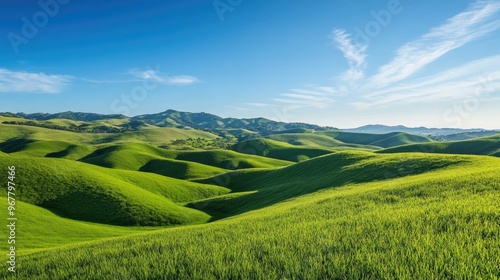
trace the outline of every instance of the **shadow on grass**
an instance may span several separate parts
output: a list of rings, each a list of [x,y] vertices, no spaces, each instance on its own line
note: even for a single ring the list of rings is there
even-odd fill
[[[226,186],[234,191],[227,195],[195,202],[187,205],[211,215],[213,221],[266,207],[299,196],[312,193],[322,189],[338,187],[346,185],[386,180],[425,173],[434,170],[444,168],[457,163],[456,161],[443,160],[438,157],[426,157],[395,155],[382,157],[371,154],[339,153],[310,160],[281,169],[265,173],[260,176],[256,174],[249,174],[234,172],[229,178],[229,182]],[[221,175],[210,179],[202,180],[203,183],[223,182]]]
[[[0,151],[4,152],[5,153],[13,153],[18,152],[24,150],[25,147],[30,144],[36,142],[36,141],[24,138],[12,138],[0,143]]]

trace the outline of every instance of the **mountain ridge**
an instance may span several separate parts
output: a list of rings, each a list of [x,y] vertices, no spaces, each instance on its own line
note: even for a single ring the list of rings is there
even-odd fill
[[[500,132],[500,130],[491,130],[480,128],[463,129],[457,128],[446,128],[408,127],[403,125],[391,126],[379,124],[369,124],[355,128],[341,129],[330,126],[323,126],[300,122],[284,122],[276,121],[261,117],[251,118],[237,118],[229,117],[225,118],[212,114],[204,112],[193,113],[169,109],[159,113],[143,114],[130,117],[120,114],[104,114],[81,112],[75,112],[69,111],[57,113],[16,113],[6,112],[0,113],[0,116],[12,118],[22,118],[27,120],[46,121],[56,119],[65,119],[75,121],[93,122],[112,119],[119,119],[128,122],[121,125],[120,127],[125,130],[132,130],[143,125],[152,125],[161,127],[192,128],[212,131],[238,129],[246,129],[253,132],[257,132],[264,136],[278,132],[290,130],[338,130],[346,132],[368,133],[375,134],[384,134],[396,132],[403,132],[416,135],[437,137],[441,140],[463,140],[476,137],[481,137],[493,135]],[[453,135],[452,139],[446,139],[446,135]]]

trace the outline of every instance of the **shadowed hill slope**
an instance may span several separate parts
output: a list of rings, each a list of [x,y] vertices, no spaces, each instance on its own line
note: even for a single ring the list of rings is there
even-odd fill
[[[284,142],[297,146],[304,146],[322,148],[330,148],[335,150],[344,149],[356,149],[373,150],[377,150],[381,147],[364,145],[349,143],[345,143],[341,141],[320,133],[279,133],[281,134],[270,135],[265,137],[274,140]]]
[[[233,148],[236,152],[273,158],[282,160],[298,162],[326,154],[332,153],[333,151],[325,148],[307,147],[299,147],[286,143],[269,139],[261,138],[241,142],[233,146]]]
[[[362,133],[346,132],[332,131],[330,132],[321,132],[321,133],[343,142],[364,145],[374,146],[378,146],[384,148],[392,147],[409,144],[418,143],[433,142],[433,140],[427,137],[414,135],[406,133],[396,132],[385,134],[374,134]]]
[[[204,183],[217,183],[233,190],[233,193],[216,198],[200,201],[192,205],[207,205],[205,211],[217,217],[224,217],[268,206],[287,199],[306,194],[328,187],[335,187],[343,185],[385,180],[425,173],[451,166],[459,166],[476,161],[480,162],[489,159],[444,155],[410,154],[401,155],[377,154],[366,152],[340,152],[319,157],[287,167],[275,170],[246,170],[236,171],[198,181]]]
[[[500,134],[493,136],[468,140],[453,142],[431,143],[415,144],[396,147],[379,151],[381,153],[391,153],[414,152],[436,153],[451,154],[462,154],[483,155],[500,156]]]
[[[173,202],[184,202],[219,195],[229,191],[223,188],[177,180],[153,174],[107,169],[70,160],[42,158],[31,158],[28,162],[24,157],[6,156],[0,155],[0,166],[16,166],[16,184],[24,187],[17,189],[16,196],[19,200],[50,209],[63,216],[74,219],[93,222],[120,225],[164,225],[198,223],[208,220],[209,216],[199,211],[182,207]],[[2,185],[7,186],[3,177]]]

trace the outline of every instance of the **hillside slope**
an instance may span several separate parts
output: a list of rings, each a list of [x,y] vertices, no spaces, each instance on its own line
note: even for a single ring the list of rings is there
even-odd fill
[[[380,149],[380,147],[348,143],[345,143],[339,140],[323,134],[313,133],[281,133],[277,134],[271,135],[265,137],[277,141],[285,142],[292,145],[299,146],[304,146],[322,148],[328,148],[336,150],[345,149],[357,149],[372,150],[376,150]]]
[[[202,183],[216,183],[233,190],[233,193],[196,202],[192,206],[206,205],[204,211],[217,218],[234,215],[272,205],[281,201],[317,191],[327,187],[335,187],[343,185],[386,180],[425,173],[467,163],[487,161],[487,159],[444,155],[406,154],[402,156],[398,154],[376,154],[369,152],[340,152],[319,157],[287,167],[274,170],[244,170],[232,172],[198,181]]]
[[[433,140],[427,137],[414,135],[406,133],[396,132],[385,134],[375,134],[361,133],[349,132],[332,131],[328,132],[322,132],[322,133],[340,141],[347,143],[382,147],[383,148],[393,147],[403,145],[417,143],[433,142]]]
[[[25,157],[6,156],[0,155],[0,166],[4,167],[14,165],[17,171],[16,184],[23,186],[16,191],[17,199],[52,210],[65,217],[79,220],[118,225],[165,225],[195,223],[206,222],[210,217],[203,212],[179,206],[174,202],[185,202],[227,193],[227,189],[210,185],[203,185],[169,178],[157,175],[130,171],[113,170],[69,160],[44,158],[31,158],[28,162]],[[7,186],[5,177],[0,179],[4,190]],[[7,192],[2,192],[1,196],[5,196]]]
[[[233,150],[240,153],[262,156],[281,160],[298,162],[326,154],[332,153],[333,151],[325,148],[309,147],[299,147],[286,143],[269,139],[260,138],[258,139],[243,141],[238,143],[233,146]]]
[[[500,156],[500,134],[493,136],[468,140],[452,142],[431,143],[407,145],[383,150],[379,153],[390,153],[413,152],[438,153],[449,154],[460,154],[483,155]]]
[[[159,227],[124,227],[84,222],[61,217],[50,211],[41,207],[20,201],[16,202],[18,210],[16,213],[18,227],[16,237],[22,240],[22,252],[28,252],[33,249],[53,248],[75,243],[92,241],[100,239],[135,234],[157,229]],[[4,209],[8,207],[7,199],[0,199],[0,207]]]
[[[18,279],[68,279],[83,275],[93,278],[110,279],[122,278],[131,279],[191,278],[236,279],[262,278],[285,279],[416,279],[495,279],[499,277],[500,231],[498,226],[500,195],[500,160],[492,157],[418,155],[410,161],[421,160],[439,163],[432,172],[368,183],[344,179],[345,185],[293,199],[227,220],[186,228],[173,228],[146,234],[34,253],[25,256],[19,266]],[[363,156],[356,170],[380,158],[391,159],[391,155]],[[397,171],[397,161],[384,166]],[[0,275],[5,277],[7,272],[3,270]],[[442,162],[447,168],[441,169]]]

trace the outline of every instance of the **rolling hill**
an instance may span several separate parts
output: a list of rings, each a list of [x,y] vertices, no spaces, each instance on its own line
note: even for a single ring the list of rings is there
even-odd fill
[[[365,145],[349,143],[345,143],[339,140],[333,138],[329,136],[322,134],[306,132],[297,132],[295,133],[282,133],[266,136],[266,138],[278,141],[285,142],[297,146],[304,146],[322,148],[328,148],[336,150],[343,149],[354,149],[377,150],[381,147]]]
[[[376,146],[384,148],[392,147],[409,144],[420,143],[433,142],[433,140],[427,137],[408,134],[406,133],[396,132],[385,134],[353,133],[355,132],[330,131],[320,132],[342,142],[347,143],[372,146]]]
[[[51,209],[58,214],[68,218],[85,221],[118,225],[164,225],[194,223],[204,222],[209,219],[208,215],[199,211],[178,206],[175,202],[185,202],[202,198],[219,195],[228,191],[224,188],[187,182],[153,174],[107,169],[70,160],[43,158],[31,158],[28,162],[24,157],[8,156],[0,155],[0,166],[16,165],[19,175],[15,182],[22,186],[17,192],[17,198],[25,202]],[[1,181],[6,185],[6,177]]]
[[[141,119],[115,116],[111,119],[100,115],[67,112],[62,114],[36,115],[36,125],[4,124],[24,120],[12,114],[0,114],[0,169],[16,166],[15,185],[17,228],[16,279],[95,279],[445,279],[500,279],[500,248],[498,220],[500,216],[500,158],[500,135],[455,142],[439,142],[426,137],[397,132],[385,134],[355,133],[299,124],[284,124],[263,119],[245,119],[221,118],[208,114],[190,114],[171,110],[160,114],[146,115]],[[7,175],[0,178],[2,188],[0,206],[7,209]],[[8,271],[1,270],[0,279],[9,279]],[[95,133],[99,127],[108,127],[105,133]],[[69,131],[76,126],[93,132],[79,130]],[[110,133],[115,128],[121,133]]]
[[[500,160],[492,157],[414,154],[386,155],[356,152],[347,152],[321,157],[279,170],[266,172],[264,176],[273,181],[262,187],[272,189],[272,185],[278,184],[281,193],[291,191],[293,195],[283,195],[281,202],[210,224],[166,229],[142,234],[25,253],[18,267],[18,279],[69,279],[84,275],[91,278],[111,279],[212,278],[223,279],[256,278],[319,278],[384,279],[388,278],[411,279],[416,275],[426,279],[497,278],[500,274],[497,264],[500,253],[498,218],[500,214],[498,207],[500,189],[498,168]],[[309,194],[297,193],[298,185],[287,189],[284,179],[291,176],[306,184]],[[332,171],[313,173],[319,165],[313,161],[339,165]],[[383,177],[385,169],[395,172],[396,176]],[[347,164],[345,170],[338,164],[339,160]],[[355,175],[372,171],[360,179]],[[243,170],[234,172],[248,172],[256,174],[256,170]],[[5,269],[0,275],[7,277]],[[303,172],[304,178],[295,172]]]
[[[14,142],[31,140],[32,141],[40,140],[49,141],[63,141],[78,144],[89,144],[93,145],[97,144],[122,142],[145,143],[156,145],[169,145],[173,140],[184,139],[196,139],[198,138],[212,140],[218,138],[217,135],[207,132],[193,129],[163,128],[157,127],[142,129],[138,131],[130,131],[118,133],[86,133],[31,126],[8,124],[0,123],[0,143],[10,141]]]
[[[319,130],[325,129],[325,128],[315,125],[300,123],[290,123],[278,122],[262,118],[246,119],[226,118],[222,118],[218,116],[202,112],[203,113],[195,113],[183,112],[172,110],[167,110],[167,111],[156,114],[139,115],[132,118],[132,120],[141,121],[154,125],[162,127],[190,127],[200,129],[244,129],[265,135],[277,131],[290,129],[303,128]]]
[[[243,141],[236,144],[232,147],[233,150],[239,153],[262,156],[281,160],[298,162],[319,156],[327,154],[333,151],[325,148],[309,147],[299,147],[286,143],[269,139],[260,138],[258,139]]]
[[[447,168],[454,165],[462,165],[473,162],[474,160],[481,161],[481,158],[471,158],[455,156],[444,156],[409,154],[402,157],[398,154],[389,154],[379,155],[369,152],[358,152],[348,151],[318,157],[283,168],[273,170],[239,171],[197,181],[201,183],[226,182],[223,186],[232,190],[231,194],[207,199],[204,201],[207,206],[204,210],[216,217],[237,214],[271,205],[287,199],[317,191],[327,187],[335,187],[343,185],[386,180],[420,174]],[[195,205],[204,204],[203,201],[197,201]]]
[[[460,154],[483,155],[500,156],[500,134],[492,136],[461,141],[451,142],[429,143],[408,145],[382,150],[381,153],[391,153],[414,152],[436,153],[451,154]]]

